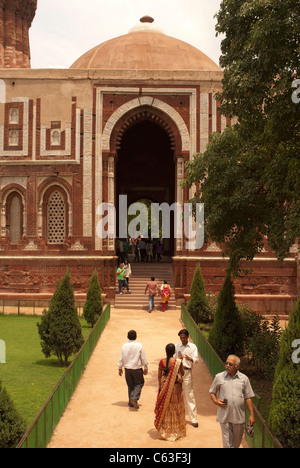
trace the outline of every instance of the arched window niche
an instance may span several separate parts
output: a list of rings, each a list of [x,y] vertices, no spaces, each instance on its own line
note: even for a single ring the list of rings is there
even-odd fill
[[[62,246],[65,244],[67,237],[71,235],[71,218],[72,211],[69,197],[67,191],[62,186],[55,184],[45,189],[39,206],[38,225],[38,230],[39,236],[43,238],[48,246]]]
[[[6,202],[6,236],[12,245],[17,245],[22,237],[24,233],[23,221],[24,215],[24,207],[22,198],[20,193],[16,191],[12,191],[7,197]]]

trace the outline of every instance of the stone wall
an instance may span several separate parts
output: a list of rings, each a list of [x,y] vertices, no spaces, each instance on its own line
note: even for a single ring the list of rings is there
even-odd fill
[[[277,261],[275,257],[258,256],[251,262],[244,262],[243,267],[249,270],[249,274],[242,275],[235,280],[235,295],[237,300],[249,305],[255,311],[265,315],[289,315],[299,293],[297,286],[297,258],[291,255],[291,257],[282,262]],[[216,256],[208,255],[202,251],[202,255],[190,257],[178,256],[173,258],[175,294],[179,301],[188,300],[196,266],[200,264],[202,274],[207,294],[208,293],[218,294],[222,288],[226,274],[227,260]]]

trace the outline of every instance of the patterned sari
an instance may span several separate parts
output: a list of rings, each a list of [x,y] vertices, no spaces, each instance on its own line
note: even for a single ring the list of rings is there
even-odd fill
[[[164,286],[163,284],[161,296],[162,303],[167,303],[169,301],[170,297],[170,286],[166,284]]]
[[[161,292],[162,310],[165,311],[166,305],[168,305],[168,302],[170,298],[170,287],[168,284],[164,284],[162,287]]]
[[[174,359],[174,362],[167,376],[162,375],[161,380],[161,390],[158,395],[155,410],[155,415],[156,415],[154,424],[160,436],[164,439],[170,441],[174,441],[181,437],[186,436],[185,409],[182,388],[182,384],[177,381],[178,372],[181,364],[181,359]],[[161,359],[160,366],[162,369],[165,367]]]

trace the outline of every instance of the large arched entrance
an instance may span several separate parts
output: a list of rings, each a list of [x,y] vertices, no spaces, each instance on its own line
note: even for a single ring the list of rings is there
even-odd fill
[[[175,186],[176,182],[175,159],[175,136],[166,119],[154,114],[147,110],[141,110],[131,115],[128,115],[118,134],[117,140],[116,175],[115,179],[116,187],[116,203],[118,207],[119,195],[126,195],[128,206],[141,199],[147,199],[159,204],[166,203],[170,206],[176,201],[176,193]],[[173,212],[170,212],[170,237],[162,240],[165,255],[174,255],[174,223]],[[149,228],[149,238],[152,232]]]

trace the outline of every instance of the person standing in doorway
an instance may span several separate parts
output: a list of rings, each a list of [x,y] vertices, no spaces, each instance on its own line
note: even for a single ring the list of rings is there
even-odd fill
[[[176,354],[182,361],[183,366],[184,370],[183,383],[183,391],[185,403],[187,408],[190,420],[193,427],[198,427],[197,412],[196,403],[193,390],[193,378],[192,373],[193,365],[199,362],[198,354],[198,350],[195,344],[189,342],[189,333],[187,329],[183,329],[177,334],[180,338],[181,342],[176,345]]]
[[[146,245],[147,261],[147,263],[150,258],[152,264],[153,260],[153,246],[151,240],[148,240]]]
[[[158,241],[157,247],[156,250],[157,258],[157,262],[161,262],[162,258],[162,246],[161,241]]]
[[[149,298],[149,313],[151,313],[154,307],[154,300],[155,296],[158,291],[158,286],[156,282],[154,277],[151,277],[151,281],[148,282],[145,289],[145,294],[146,294],[148,290]]]
[[[144,262],[145,262],[146,256],[147,256],[146,251],[146,243],[144,239],[142,237],[139,244],[140,253],[141,257],[141,261]]]
[[[134,254],[135,254],[134,258],[134,262],[139,262],[140,258],[140,253],[139,240],[138,237],[135,241],[134,248]]]
[[[136,330],[130,330],[127,336],[129,341],[122,346],[118,367],[119,375],[123,376],[123,366],[125,369],[125,378],[128,389],[128,397],[129,399],[128,406],[138,409],[139,408],[138,401],[140,398],[142,389],[144,385],[144,375],[148,375],[148,363],[145,351],[141,343],[136,341],[137,335]]]
[[[240,361],[239,357],[234,355],[229,355],[225,363],[225,371],[216,375],[209,391],[213,403],[218,406],[217,415],[217,420],[220,424],[222,433],[223,444],[223,448],[239,448],[241,443],[245,426],[245,407],[244,403],[245,401],[249,411],[248,427],[252,428],[255,421],[252,399],[255,395],[252,388],[248,377],[239,371]]]

